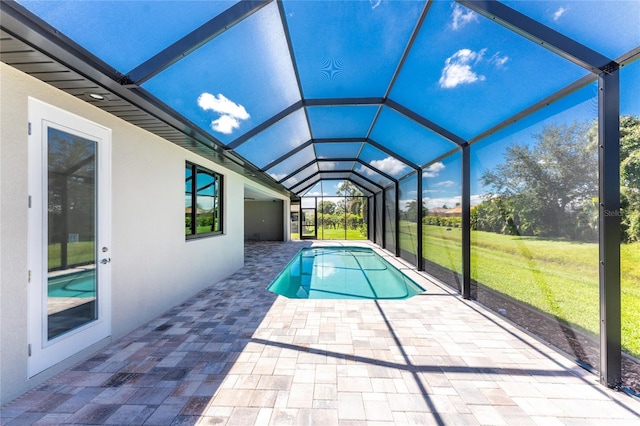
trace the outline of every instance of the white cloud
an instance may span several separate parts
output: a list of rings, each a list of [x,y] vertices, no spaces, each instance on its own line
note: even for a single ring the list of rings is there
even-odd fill
[[[310,197],[315,197],[313,196],[321,197],[325,197],[330,196],[332,195],[325,192],[313,191],[314,192],[309,192],[304,194],[305,197],[309,196]]]
[[[370,0],[370,4],[372,5],[372,10],[377,8],[381,3],[382,0]]]
[[[367,167],[360,165],[355,171],[359,173],[364,174],[370,176],[374,176],[375,174],[372,170]]]
[[[485,76],[476,74],[472,69],[471,66],[479,61],[487,49],[483,49],[479,52],[475,52],[469,49],[460,49],[450,57],[446,59],[439,82],[440,86],[444,88],[453,88],[461,84],[468,84],[485,80]]]
[[[553,20],[557,22],[569,9],[564,7],[561,7],[555,11],[552,16]]]
[[[489,58],[484,58],[488,49],[484,48],[477,52],[465,48],[459,50],[445,60],[445,64],[440,77],[439,82],[440,87],[445,88],[453,88],[463,84],[469,84],[486,80],[485,76],[473,70],[476,65],[483,65],[486,69],[486,64],[490,64],[497,69],[504,69],[510,58],[499,51]]]
[[[287,176],[288,176],[288,174],[282,173],[281,174],[275,173],[269,173],[270,176],[277,181],[278,181],[282,179]]]
[[[480,204],[484,199],[485,195],[483,194],[477,194],[473,195],[470,195],[470,205],[473,206]]]
[[[323,170],[335,170],[337,163],[333,162],[325,162],[323,165]]]
[[[205,110],[212,110],[221,116],[211,122],[211,128],[215,131],[225,134],[230,134],[240,126],[240,122],[251,117],[243,106],[235,103],[221,94],[216,96],[209,93],[203,92],[198,98],[197,102],[199,107]]]
[[[456,183],[450,180],[449,180],[447,181],[443,181],[436,184],[433,186],[440,187],[448,187],[456,185],[454,184]]]
[[[438,176],[440,171],[444,169],[446,166],[441,162],[437,162],[432,164],[423,171],[423,177],[436,177]]]
[[[242,105],[236,104],[220,93],[217,97],[205,92],[200,95],[198,99],[198,105],[205,110],[209,109],[221,114],[226,115],[243,120],[248,119],[250,116]]]
[[[457,203],[462,203],[462,196],[454,196],[452,197],[431,198],[427,197],[422,200],[425,204],[428,209],[436,208],[441,208],[444,204],[450,208],[455,207]],[[482,194],[475,195],[470,195],[470,205],[474,206],[482,202],[484,195]]]
[[[370,162],[371,166],[378,170],[382,171],[392,176],[396,175],[402,172],[407,167],[403,163],[398,160],[391,157],[386,158],[381,160],[374,160]]]
[[[490,62],[490,63],[494,64],[497,69],[499,69],[504,68],[506,64],[509,60],[509,56],[501,56],[499,51],[491,57]]]
[[[228,115],[221,115],[218,119],[211,121],[211,128],[215,131],[225,134],[230,134],[236,129],[240,126],[239,120]]]
[[[461,203],[461,196],[456,196],[452,197],[444,197],[432,198],[428,197],[423,200],[425,204],[428,209],[439,208],[445,205],[450,208],[455,207],[456,203]]]
[[[296,185],[299,182],[297,177],[294,176],[288,179],[284,182],[283,183],[285,186],[292,187]]]
[[[454,30],[458,30],[466,25],[471,22],[477,22],[478,18],[476,13],[457,4],[455,4],[453,8],[452,15],[452,19],[451,28]]]
[[[336,267],[332,264],[323,259],[323,261],[315,264],[314,266],[316,269],[314,272],[317,277],[322,278],[327,278],[336,275],[337,271]]]

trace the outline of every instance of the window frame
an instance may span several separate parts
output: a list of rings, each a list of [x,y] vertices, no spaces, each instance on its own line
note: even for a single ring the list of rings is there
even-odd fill
[[[224,222],[223,218],[224,192],[223,188],[224,176],[221,174],[193,162],[187,161],[185,162],[185,220],[184,224],[185,232],[185,239],[189,240],[210,237],[224,234]],[[218,219],[218,230],[197,233],[197,218],[198,176],[200,172],[214,177],[215,185],[218,193],[214,192],[214,197],[217,197],[217,206],[215,202],[212,211],[215,223],[216,215]],[[191,184],[188,193],[187,186],[187,180],[191,179]],[[190,217],[191,221],[190,226],[187,226],[187,217]],[[190,196],[190,207],[187,203],[187,196]],[[189,169],[191,172],[191,177],[186,176]],[[186,212],[187,207],[191,208],[190,214]],[[188,228],[191,233],[186,233]]]

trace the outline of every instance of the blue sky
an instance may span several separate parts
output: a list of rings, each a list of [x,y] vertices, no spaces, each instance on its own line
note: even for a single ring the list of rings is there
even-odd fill
[[[455,207],[457,203],[461,203],[461,151],[439,162],[434,163],[423,172],[423,204],[430,209],[435,207],[439,208],[446,204],[449,207]]]
[[[381,97],[385,94],[425,1],[378,0],[309,2],[283,0],[284,10],[301,81],[299,88],[277,7],[274,1],[142,85],[143,87],[225,144],[230,143],[299,100],[306,98]],[[463,138],[471,138],[583,76],[587,71],[453,2],[435,0],[388,97]],[[235,3],[227,1],[19,1],[46,21],[124,74]],[[310,132],[300,111],[239,146],[237,152],[261,168],[312,137],[363,137],[368,136],[421,166],[456,146],[386,106],[373,127],[376,106],[309,107],[308,115],[312,128]],[[612,58],[640,45],[640,3],[636,1],[554,1],[506,1],[510,6]],[[528,143],[544,124],[595,119],[594,90],[589,87],[480,144],[473,150],[476,175],[502,161],[503,148],[514,142]],[[454,204],[460,193],[458,159],[439,161],[426,171],[425,190],[430,203]],[[621,70],[621,113],[640,115],[640,78],[640,66],[637,62]],[[404,164],[367,144],[360,158],[396,178],[411,170]],[[485,191],[473,178],[472,194],[475,198]],[[282,178],[288,172],[282,166],[269,172]]]
[[[622,1],[614,0],[592,1],[563,0],[543,1],[502,0],[509,6],[572,38],[576,39],[585,45],[613,59],[640,45],[640,4],[636,1]]]
[[[543,48],[476,14],[457,4],[446,2],[435,2],[431,8],[423,27],[391,93],[391,98],[466,139],[471,138],[557,90],[587,74],[586,70],[570,63]]]
[[[547,125],[552,124],[559,125],[563,124],[570,125],[575,122],[591,122],[597,118],[597,86],[593,84],[555,103],[487,138],[476,143],[471,146],[471,199],[472,205],[479,203],[487,190],[481,186],[480,178],[485,170],[491,169],[504,161],[504,154],[506,147],[516,144],[530,144],[535,140],[533,136],[541,131]],[[423,198],[428,208],[446,206],[453,207],[461,200],[461,154],[455,154],[442,161],[434,163],[424,171]]]
[[[63,33],[76,41],[124,74],[146,60],[169,44],[176,41],[214,16],[220,13],[236,2],[234,1],[155,1],[125,0],[107,1],[59,0],[33,1],[17,0],[22,4],[58,29]]]

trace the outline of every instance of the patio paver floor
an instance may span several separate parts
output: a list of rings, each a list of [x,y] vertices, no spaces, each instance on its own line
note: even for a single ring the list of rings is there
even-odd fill
[[[310,242],[251,242],[246,245],[245,268],[209,288],[1,408],[0,424],[135,424],[158,425],[181,424],[215,424],[238,425],[256,424],[379,425],[389,424],[492,425],[640,425],[640,401],[598,385],[598,378],[473,302],[462,301],[457,294],[404,266],[407,273],[428,291],[405,301],[293,300],[277,297],[264,289],[300,248]],[[402,267],[396,258],[385,256],[388,260]],[[337,242],[314,242],[320,246]]]

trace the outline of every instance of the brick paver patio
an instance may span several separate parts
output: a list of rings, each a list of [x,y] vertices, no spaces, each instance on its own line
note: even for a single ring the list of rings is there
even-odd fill
[[[245,267],[61,374],[3,407],[0,416],[1,425],[26,424],[212,424],[243,425],[254,424],[381,425],[385,424],[496,425],[640,425],[640,400],[598,385],[598,378],[474,303],[464,301],[447,288],[432,282],[386,254],[387,259],[401,267],[426,289],[426,293],[405,301],[292,300],[276,296],[264,289],[306,242],[272,243],[247,243]]]

